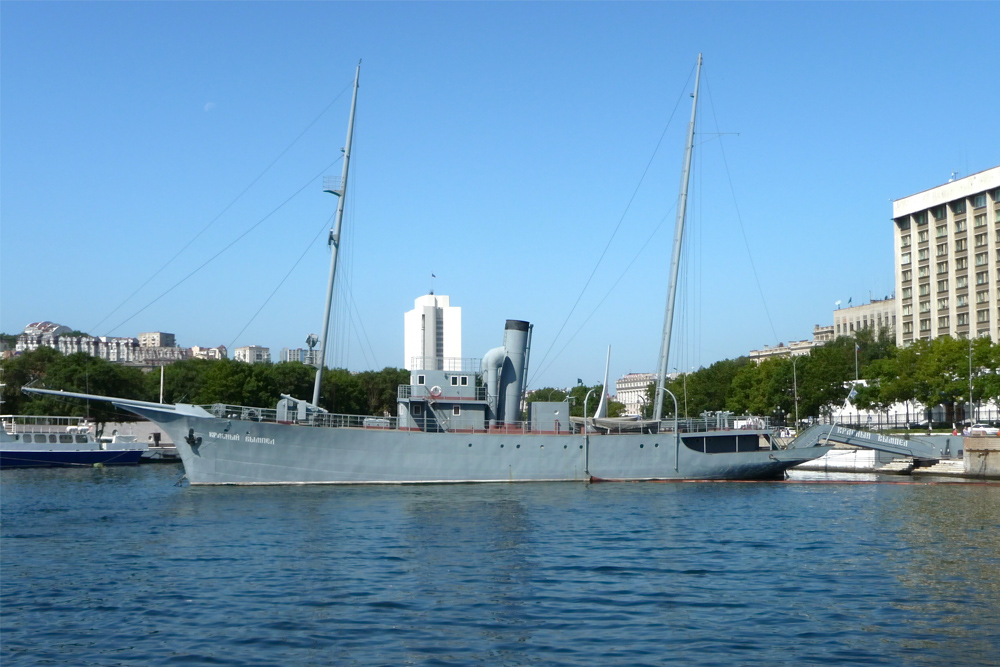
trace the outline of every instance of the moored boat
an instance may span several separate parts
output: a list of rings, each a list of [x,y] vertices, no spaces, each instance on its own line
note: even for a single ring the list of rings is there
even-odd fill
[[[86,420],[78,417],[62,417],[5,415],[0,418],[3,428],[0,432],[0,468],[53,467],[84,467],[96,465],[137,465],[144,449],[133,443],[103,443],[95,439]]]

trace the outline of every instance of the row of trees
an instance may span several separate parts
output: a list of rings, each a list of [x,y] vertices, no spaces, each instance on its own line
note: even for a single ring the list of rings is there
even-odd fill
[[[863,410],[885,411],[896,402],[917,401],[926,406],[944,405],[950,422],[965,420],[964,403],[968,402],[971,376],[973,402],[1000,400],[1000,346],[985,338],[966,340],[941,337],[931,340],[919,340],[904,348],[897,348],[892,338],[884,332],[876,336],[869,330],[862,330],[852,337],[842,337],[816,348],[808,355],[795,358],[772,358],[757,364],[744,357],[721,361],[669,382],[668,387],[677,397],[683,415],[685,395],[688,415],[694,417],[705,411],[727,410],[740,414],[776,415],[783,414],[794,418],[796,388],[799,418],[823,416],[844,403],[853,387],[858,391],[851,403]],[[652,412],[654,389],[651,385],[648,391],[647,414]],[[673,402],[667,397],[662,414],[673,413]]]
[[[4,414],[89,415],[97,421],[132,419],[132,415],[117,412],[109,405],[21,393],[21,386],[37,380],[46,388],[149,401],[159,401],[160,372],[145,373],[136,368],[115,364],[83,353],[64,355],[50,348],[42,347],[2,361]],[[164,372],[164,401],[203,404],[223,403],[252,406],[272,407],[284,393],[308,400],[312,397],[316,369],[297,362],[270,364],[249,364],[228,360],[191,359],[168,365]],[[320,398],[320,406],[335,413],[380,415],[386,412],[395,415],[397,385],[409,383],[409,372],[401,369],[386,368],[381,371],[370,371],[353,374],[343,369],[326,370],[323,375]]]
[[[888,335],[874,336],[870,330],[862,330],[853,337],[842,337],[812,350],[811,354],[793,359],[772,358],[756,364],[744,357],[723,360],[669,382],[667,388],[677,396],[682,414],[695,417],[706,411],[726,410],[740,414],[794,416],[797,390],[799,418],[823,416],[844,402],[853,388],[858,391],[852,402],[859,408],[885,412],[894,403],[915,400],[926,406],[945,405],[948,421],[962,421],[971,381],[973,402],[1000,400],[1000,346],[985,338],[962,340],[942,337],[897,348]],[[47,388],[150,401],[159,401],[160,373],[147,373],[84,354],[65,355],[45,347],[2,361],[4,413],[90,416],[100,421],[129,419],[131,415],[116,413],[109,405],[22,394],[20,386],[40,379]],[[311,399],[316,369],[299,363],[248,364],[227,360],[214,361],[193,359],[172,364],[165,368],[164,401],[200,404],[224,403],[253,406],[273,406],[282,394]],[[323,375],[320,406],[332,412],[351,414],[396,414],[396,386],[410,382],[407,370],[387,368],[354,374],[342,369],[327,370]],[[579,385],[568,391],[548,387],[533,391],[527,401],[572,401],[571,415],[582,416],[586,394],[592,390],[589,408],[592,413],[599,401],[602,387]],[[607,415],[621,416],[625,406],[612,400]],[[648,388],[645,416],[652,414],[654,386]],[[673,402],[667,397],[662,414],[673,414]],[[855,384],[855,375],[864,382]]]

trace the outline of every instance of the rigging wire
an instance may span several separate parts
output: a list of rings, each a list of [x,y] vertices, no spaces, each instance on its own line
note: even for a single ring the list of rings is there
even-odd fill
[[[614,290],[649,244],[671,214],[675,209],[677,203],[675,199],[674,205],[663,216],[623,271],[607,291],[603,297],[551,360],[535,374],[529,377],[535,379],[542,377],[545,373],[566,349],[569,345],[582,330],[587,323],[596,313]]]
[[[757,272],[737,200],[736,195],[728,165],[723,143],[720,139],[719,144],[732,196],[743,240],[747,250],[748,255],[755,281],[767,319],[776,343],[780,342],[778,338]],[[717,132],[719,128],[707,76],[705,80],[710,105]]]
[[[333,215],[325,221],[315,236],[309,241],[301,254],[275,288],[240,331],[236,335],[228,347],[233,349],[236,342],[274,296],[289,277],[302,260],[325,229],[327,229],[330,221],[333,217]]]
[[[621,216],[588,278],[570,310],[539,363],[539,367],[543,365],[579,304],[584,294],[587,290],[622,224],[644,180],[660,146],[686,90],[695,68],[692,68],[665,126],[658,140],[650,158]]]
[[[341,156],[325,167],[312,177],[301,187],[276,207],[246,230],[235,239],[166,290],[110,330],[109,334],[121,327],[182,284],[228,250],[258,227],[275,213],[304,191],[311,184],[332,167],[343,157]]]
[[[207,224],[179,250],[117,306],[90,329],[95,330],[122,307],[159,274],[216,222],[264,176],[326,113],[353,84],[349,84],[339,92],[334,98],[278,156],[273,159],[254,179]]]

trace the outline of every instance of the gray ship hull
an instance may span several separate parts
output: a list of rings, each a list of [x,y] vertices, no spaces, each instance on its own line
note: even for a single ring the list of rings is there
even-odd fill
[[[757,450],[755,432],[743,433],[740,439],[754,444],[745,451],[710,453],[693,449],[704,445],[702,436],[687,436],[693,443],[675,442],[674,434],[568,435],[476,433],[432,433],[372,428],[329,428],[235,420],[186,413],[185,406],[171,406],[171,410],[120,405],[157,423],[175,442],[191,485],[233,484],[392,484],[615,480],[626,481],[663,480],[727,480],[780,478],[787,468],[823,455],[830,447],[814,446],[783,450]]]

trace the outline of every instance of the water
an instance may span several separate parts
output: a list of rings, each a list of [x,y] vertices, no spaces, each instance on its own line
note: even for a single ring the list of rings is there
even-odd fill
[[[181,468],[168,465],[124,469],[10,470],[1,475],[2,665],[316,665],[327,664],[570,665],[741,664],[996,665],[1000,658],[1000,486],[770,483],[456,485],[452,486],[203,488],[174,485]]]

